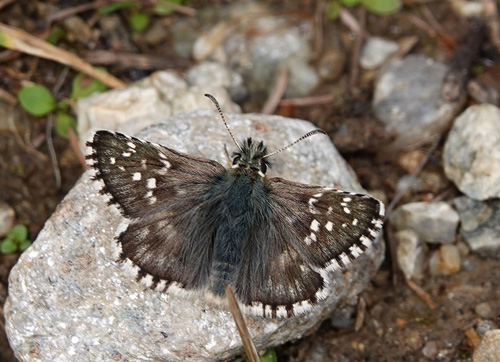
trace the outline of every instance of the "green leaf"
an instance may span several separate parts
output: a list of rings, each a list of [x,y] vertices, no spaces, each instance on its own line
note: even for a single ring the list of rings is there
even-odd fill
[[[266,352],[262,355],[259,356],[259,361],[262,362],[276,362],[278,361],[277,356],[275,350],[271,348],[271,349],[266,350]],[[246,357],[245,357],[245,362],[248,362],[250,358]]]
[[[19,241],[27,240],[28,235],[28,231],[26,226],[21,224],[19,224],[12,227],[8,234],[8,238],[10,238]]]
[[[360,2],[360,0],[341,0],[342,5],[349,7],[352,7],[358,5]]]
[[[337,1],[330,1],[326,6],[325,12],[328,19],[333,20],[337,19],[339,16],[341,8],[341,4]]]
[[[396,12],[400,9],[401,5],[400,0],[361,0],[362,5],[369,11],[377,15],[387,15],[392,14]]]
[[[19,251],[24,252],[27,248],[31,246],[32,242],[28,240],[23,240],[25,241],[20,242],[18,246]]]
[[[159,0],[153,8],[153,13],[160,16],[165,16],[170,15],[173,11],[175,5],[180,5],[184,2],[181,0]]]
[[[13,253],[17,251],[17,243],[14,241],[8,238],[7,238],[3,240],[0,245],[0,252],[3,254],[9,254]]]
[[[55,45],[59,40],[64,38],[66,34],[63,28],[59,26],[57,26],[53,28],[51,32],[46,39],[47,42],[52,44]]]
[[[68,137],[68,128],[72,128],[72,129],[76,130],[76,124],[77,122],[75,118],[64,112],[59,112],[56,114],[55,123],[55,129],[58,135],[62,138],[67,139]]]
[[[77,99],[84,98],[96,92],[102,92],[107,90],[107,86],[101,82],[86,75],[87,74],[79,73],[74,77],[72,84],[72,88],[71,99]]]
[[[0,46],[11,49],[13,46],[13,40],[11,36],[3,31],[0,31]]]
[[[46,115],[50,113],[56,108],[57,104],[55,99],[47,88],[41,85],[30,85],[24,87],[20,90],[18,94],[18,98],[22,107],[30,114],[37,116],[42,116]]]
[[[278,361],[276,353],[274,349],[268,349],[263,355],[259,356],[260,362],[276,362]]]
[[[135,1],[124,1],[122,2],[117,2],[109,5],[105,7],[101,8],[98,9],[98,13],[103,14],[108,14],[122,9],[135,7],[137,6]]]
[[[148,26],[150,21],[150,17],[146,14],[141,12],[135,12],[130,15],[129,20],[130,25],[134,31],[136,31],[140,33],[144,31],[147,27]]]

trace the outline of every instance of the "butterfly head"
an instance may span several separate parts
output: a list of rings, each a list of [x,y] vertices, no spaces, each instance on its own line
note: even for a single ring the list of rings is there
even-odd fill
[[[232,168],[235,169],[246,172],[255,173],[263,178],[270,164],[266,157],[267,153],[267,148],[262,141],[258,142],[253,141],[252,138],[247,138],[242,144],[240,150],[233,153]]]

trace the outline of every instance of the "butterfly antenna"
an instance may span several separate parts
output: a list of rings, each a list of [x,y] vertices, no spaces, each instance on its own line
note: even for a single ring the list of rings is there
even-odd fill
[[[327,134],[326,132],[320,129],[316,129],[307,133],[301,137],[290,144],[278,150],[263,156],[263,158],[267,158],[272,156],[283,151],[300,142],[313,135],[318,134]]]
[[[242,150],[240,146],[237,142],[228,125],[225,119],[224,115],[218,102],[215,97],[210,94],[205,94],[205,96],[211,100],[217,109],[221,117],[223,122],[231,137],[233,141],[239,150],[241,153],[242,151]]]

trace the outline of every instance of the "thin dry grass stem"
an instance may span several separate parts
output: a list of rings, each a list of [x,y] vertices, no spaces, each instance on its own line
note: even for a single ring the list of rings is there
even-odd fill
[[[262,108],[261,113],[264,114],[273,114],[280,103],[285,92],[288,84],[289,74],[289,70],[285,69],[280,72],[280,73],[265,103]]]
[[[419,165],[410,176],[409,182],[407,183],[407,187],[400,190],[396,193],[394,197],[391,201],[386,210],[385,220],[388,220],[392,212],[396,206],[402,198],[406,193],[417,177],[422,171],[432,155],[439,145],[440,141],[440,137],[437,137],[427,152],[426,155]]]
[[[54,176],[57,190],[61,188],[61,175],[59,167],[58,162],[57,156],[53,144],[52,137],[53,119],[54,117],[52,113],[47,116],[46,131],[46,140],[50,158],[52,163]]]
[[[333,102],[335,98],[333,94],[324,94],[326,95],[321,95],[308,97],[296,98],[284,99],[280,101],[279,106],[297,106],[295,107],[311,106],[323,104],[329,104]]]
[[[246,324],[233,291],[230,285],[228,285],[225,290],[227,299],[228,299],[230,309],[244,347],[247,356],[250,362],[259,362],[259,357],[256,349],[254,345],[249,332]]]
[[[30,55],[55,61],[61,64],[67,65],[76,70],[84,73],[98,80],[112,88],[121,88],[127,85],[117,78],[110,74],[102,71],[94,67],[90,64],[84,61],[75,54],[59,48],[47,42],[20,29],[2,24],[0,24],[1,45],[9,49],[17,50]]]

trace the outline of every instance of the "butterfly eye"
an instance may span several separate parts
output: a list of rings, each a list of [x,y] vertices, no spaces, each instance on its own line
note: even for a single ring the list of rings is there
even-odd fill
[[[232,163],[233,165],[238,164],[241,158],[241,156],[237,155],[239,156],[235,156],[232,161]]]
[[[265,162],[262,162],[260,169],[260,171],[264,174],[265,174],[267,170],[267,166]]]

